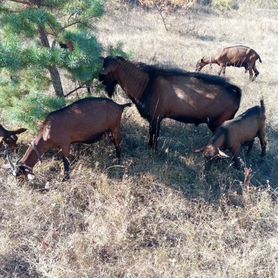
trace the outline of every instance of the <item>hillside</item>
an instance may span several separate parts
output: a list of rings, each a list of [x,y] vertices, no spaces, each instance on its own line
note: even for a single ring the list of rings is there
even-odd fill
[[[44,156],[42,165],[37,164],[34,170],[38,177],[30,184],[22,184],[16,181],[7,169],[0,168],[0,277],[149,277],[209,277],[226,278],[277,277],[277,151],[278,121],[277,89],[278,85],[278,29],[277,10],[242,9],[222,15],[208,9],[199,7],[192,10],[179,10],[174,13],[165,15],[166,31],[159,13],[155,10],[146,11],[122,5],[107,6],[106,13],[98,24],[97,36],[105,47],[122,42],[125,51],[131,53],[133,60],[153,64],[178,67],[194,72],[196,63],[202,56],[209,56],[226,46],[238,44],[248,45],[256,50],[262,58],[262,64],[256,62],[260,74],[255,82],[250,82],[243,68],[226,68],[226,75],[229,80],[242,88],[243,95],[239,113],[259,103],[260,99],[264,97],[267,119],[267,156],[262,160],[260,156],[260,145],[257,139],[249,157],[243,149],[240,155],[246,164],[245,172],[236,170],[229,159],[218,161],[207,173],[204,158],[193,151],[205,145],[212,135],[205,125],[187,125],[170,120],[163,120],[158,153],[147,148],[148,124],[141,117],[134,106],[124,112],[122,124],[123,147],[122,164],[117,164],[114,148],[108,138],[89,146],[85,145],[73,150],[77,160],[69,181],[62,182],[62,163],[60,154],[50,153]],[[21,141],[19,156],[23,154],[30,142],[29,138]],[[128,101],[119,88],[115,101],[122,103]],[[209,66],[204,68],[204,72],[216,74],[220,68],[214,65],[211,70]],[[0,165],[7,163],[2,157]]]

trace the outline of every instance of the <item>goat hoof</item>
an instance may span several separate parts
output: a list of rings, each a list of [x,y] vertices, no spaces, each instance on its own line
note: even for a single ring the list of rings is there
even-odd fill
[[[239,164],[234,164],[235,169],[239,171],[243,170],[243,165]]]
[[[62,182],[68,181],[69,180],[69,176],[65,176],[64,178],[63,176]]]
[[[245,166],[245,164],[241,158],[238,158],[237,161],[234,162],[234,165],[237,170],[242,170]]]

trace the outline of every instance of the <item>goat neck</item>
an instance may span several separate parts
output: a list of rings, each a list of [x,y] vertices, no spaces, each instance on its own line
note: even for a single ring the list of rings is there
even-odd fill
[[[117,71],[114,73],[117,80],[122,89],[124,90],[128,97],[129,97],[134,100],[139,100],[142,96],[147,85],[149,81],[149,76],[147,73],[140,69],[135,66],[135,65],[128,61],[123,61],[120,65]]]
[[[25,154],[21,160],[20,159],[20,163],[25,165],[31,168],[33,168],[36,163],[41,160],[41,156],[49,149],[47,146],[47,144],[43,139],[41,136],[33,141],[27,150]]]
[[[226,142],[226,130],[223,128],[219,128],[213,136],[209,141],[209,145],[210,144],[220,149],[220,148],[225,146]]]
[[[209,64],[210,65],[218,62],[216,61],[215,57],[211,56],[210,57],[204,58],[203,61],[205,64]]]

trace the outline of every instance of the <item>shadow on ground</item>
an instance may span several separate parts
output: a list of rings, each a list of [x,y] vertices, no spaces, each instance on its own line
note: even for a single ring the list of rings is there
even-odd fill
[[[115,149],[109,137],[110,136],[103,136],[102,140],[91,145],[76,145],[71,149],[76,159],[72,175],[72,180],[79,172],[75,169],[83,169],[84,166],[90,169],[91,172],[97,171],[102,173],[106,173],[109,178],[120,181],[127,176],[139,181],[144,176],[149,177],[153,184],[164,184],[182,192],[185,197],[192,199],[200,198],[209,201],[215,201],[219,199],[222,194],[229,190],[241,191],[241,183],[244,179],[244,170],[238,171],[233,167],[231,159],[222,159],[212,164],[210,170],[205,169],[206,162],[202,155],[194,152],[194,150],[203,146],[207,143],[211,135],[211,133],[205,124],[197,126],[177,122],[170,120],[166,120],[162,123],[158,151],[151,150],[147,145],[148,137],[148,127],[139,125],[132,121],[125,120],[122,129],[122,160],[119,165],[115,152]],[[276,159],[271,149],[263,159],[260,156],[260,148],[259,141],[257,140],[250,155],[246,155],[246,151],[242,147],[241,156],[247,168],[252,168],[254,175],[252,181],[253,186],[262,187],[268,184],[273,186],[276,185]],[[42,173],[48,181],[51,178],[62,180],[63,169],[61,152],[52,151],[45,154],[42,165]],[[20,147],[16,156],[18,158],[22,156],[28,147],[28,145],[23,143]],[[277,132],[268,127],[268,131],[272,138],[277,138]],[[36,174],[36,167],[34,171]]]

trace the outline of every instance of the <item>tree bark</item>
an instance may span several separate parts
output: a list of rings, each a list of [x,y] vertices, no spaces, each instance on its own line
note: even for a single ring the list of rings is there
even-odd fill
[[[60,75],[56,67],[52,66],[48,67],[48,68],[51,78],[55,93],[57,97],[64,97],[63,89],[61,81]],[[50,44],[45,30],[44,26],[40,26],[39,28],[40,38],[42,45],[50,49]]]

